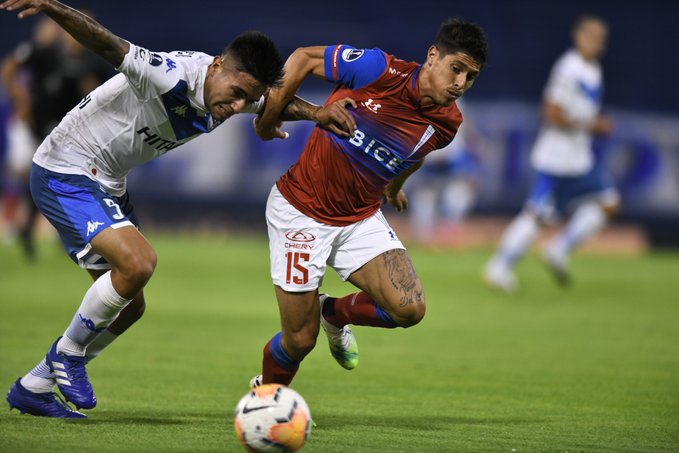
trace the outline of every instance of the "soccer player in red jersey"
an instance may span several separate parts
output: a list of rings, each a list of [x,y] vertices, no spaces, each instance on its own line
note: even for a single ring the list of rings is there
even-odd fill
[[[266,212],[270,242],[271,271],[283,329],[264,346],[263,375],[255,377],[250,384],[271,383],[290,384],[303,358],[314,348],[321,325],[326,330],[332,355],[345,369],[352,369],[358,364],[358,348],[349,324],[391,328],[416,325],[425,315],[425,300],[422,285],[404,247],[388,224],[380,209],[383,197],[400,211],[407,206],[407,200],[401,188],[406,178],[422,164],[425,155],[450,143],[463,119],[454,101],[471,87],[486,61],[487,45],[485,34],[478,25],[451,18],[441,25],[435,43],[428,48],[424,64],[403,61],[378,49],[360,49],[342,45],[298,48],[286,61],[284,85],[271,91],[265,109],[254,123],[258,135],[265,140],[279,136],[280,114],[306,77],[313,74],[337,85],[325,104],[343,101],[346,108],[346,121],[340,128],[354,131],[351,135],[334,134],[319,128],[314,129],[299,158],[277,182],[269,196]],[[317,292],[328,265],[361,291],[339,299]]]

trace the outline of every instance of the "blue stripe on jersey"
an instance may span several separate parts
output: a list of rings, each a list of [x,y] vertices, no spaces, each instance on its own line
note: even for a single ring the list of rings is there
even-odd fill
[[[161,96],[171,125],[175,134],[177,140],[182,140],[200,134],[209,132],[214,126],[211,125],[211,117],[209,114],[205,116],[199,115],[196,109],[192,107],[187,95],[188,91],[188,86],[186,81],[180,80],[172,89]]]
[[[337,46],[327,46],[324,52],[324,62],[325,78],[329,81],[339,83],[349,88],[354,89],[360,88],[368,85],[375,81],[384,71],[386,67],[386,58],[383,51],[379,49],[357,49],[351,46],[341,45],[338,50],[336,60],[337,80],[333,76],[333,55]]]
[[[343,154],[347,156],[353,162],[354,168],[362,173],[367,173],[380,177],[385,181],[389,181],[409,167],[414,163],[401,158],[397,153],[391,150],[388,146],[357,128],[353,137],[347,140],[332,136]]]
[[[601,85],[587,85],[583,80],[578,80],[578,85],[581,90],[592,102],[597,103],[601,100],[602,96],[603,89]]]

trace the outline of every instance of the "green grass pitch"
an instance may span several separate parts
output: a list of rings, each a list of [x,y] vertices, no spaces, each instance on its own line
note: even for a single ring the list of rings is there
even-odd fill
[[[517,270],[524,286],[520,294],[510,297],[492,292],[481,284],[479,274],[488,252],[436,253],[412,247],[411,254],[425,287],[429,311],[421,324],[410,329],[391,330],[355,328],[362,356],[358,369],[347,373],[330,358],[322,333],[317,346],[303,364],[292,386],[304,396],[317,423],[304,450],[310,452],[457,452],[476,451],[519,452],[642,452],[679,451],[679,255],[659,252],[638,258],[585,255],[574,257],[575,287],[565,292],[556,287],[535,257],[528,257]],[[241,452],[232,428],[232,411],[252,375],[259,373],[262,347],[278,329],[278,314],[268,273],[268,247],[264,238],[154,234],[149,237],[159,256],[159,265],[146,290],[148,307],[145,317],[88,367],[99,403],[84,421],[65,421],[33,417],[5,410],[0,412],[0,452],[82,451],[87,452]],[[14,247],[0,245],[0,386],[2,393],[41,358],[52,341],[64,331],[89,283],[87,274],[71,263],[55,243],[42,242],[40,261],[29,266]],[[329,271],[323,289],[334,295],[345,295],[354,290]]]

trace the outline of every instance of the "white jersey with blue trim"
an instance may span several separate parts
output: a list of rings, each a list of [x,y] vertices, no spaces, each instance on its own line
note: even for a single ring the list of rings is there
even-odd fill
[[[200,52],[177,51],[168,53],[155,52],[130,44],[130,48],[119,68],[120,74],[113,77],[92,92],[70,111],[39,147],[33,159],[36,164],[55,172],[70,174],[84,174],[97,181],[110,194],[120,196],[126,192],[126,176],[131,169],[164,154],[170,150],[217,127],[221,123],[213,120],[204,102],[203,96],[206,73],[214,57]],[[257,111],[258,104],[254,104],[245,109],[250,112]]]
[[[579,126],[575,128],[563,128],[548,124],[543,124],[533,147],[531,158],[533,167],[538,171],[561,176],[574,176],[587,173],[593,165],[592,142],[592,135],[589,131],[600,111],[603,88],[602,71],[599,63],[586,61],[577,50],[571,49],[559,58],[553,67],[544,94],[546,100],[560,106],[567,118]]]

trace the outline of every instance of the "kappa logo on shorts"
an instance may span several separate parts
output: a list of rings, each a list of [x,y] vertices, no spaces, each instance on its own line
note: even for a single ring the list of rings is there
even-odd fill
[[[301,230],[291,231],[285,234],[285,237],[289,240],[295,242],[300,242],[304,243],[308,242],[312,242],[316,240],[316,237],[312,234],[308,232]]]
[[[87,226],[87,236],[88,236],[97,230],[97,229],[101,226],[105,224],[103,222],[95,221],[88,221]]]
[[[351,62],[356,60],[361,57],[364,53],[364,49],[345,49],[342,53],[342,59],[346,62]]]

